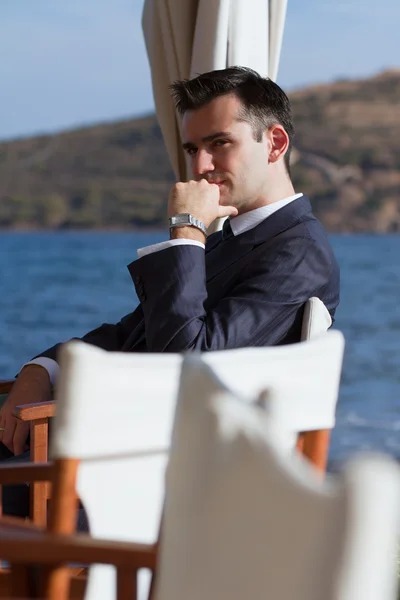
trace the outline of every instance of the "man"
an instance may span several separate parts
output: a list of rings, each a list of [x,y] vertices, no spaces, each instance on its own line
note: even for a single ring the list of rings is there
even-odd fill
[[[290,177],[289,161],[294,131],[288,98],[276,84],[248,69],[236,67],[201,75],[190,81],[177,82],[171,87],[177,109],[182,116],[183,146],[189,156],[194,180],[174,185],[169,198],[170,241],[139,250],[139,258],[128,266],[140,303],[139,307],[115,325],[105,324],[83,337],[85,341],[110,351],[153,352],[180,352],[190,350],[211,350],[283,344],[299,341],[304,303],[312,296],[320,297],[333,317],[339,301],[339,270],[323,227],[312,214],[309,200],[301,194],[295,194]],[[56,375],[57,345],[24,366],[0,414],[0,441],[14,454],[24,453],[29,427],[11,416],[15,405],[48,400]],[[230,217],[223,234],[215,233],[206,240],[206,230],[216,217]]]

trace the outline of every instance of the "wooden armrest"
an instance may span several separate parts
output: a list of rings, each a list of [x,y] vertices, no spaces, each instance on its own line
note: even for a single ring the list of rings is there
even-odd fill
[[[48,463],[32,463],[28,462],[19,464],[15,463],[14,464],[0,463],[0,485],[35,482],[36,481],[51,481],[53,477],[54,464],[52,462]]]
[[[53,401],[45,402],[28,404],[20,406],[16,406],[13,412],[14,416],[18,417],[21,421],[34,421],[36,420],[54,417],[56,408],[54,400]]]
[[[11,516],[5,515],[1,515],[0,526],[0,530],[5,530],[9,529],[14,532],[20,530],[25,531],[30,530],[39,531],[43,532],[43,527],[40,527],[28,519],[24,520],[20,517]]]
[[[15,381],[15,379],[11,380],[0,380],[0,394],[7,394],[10,392],[13,385]]]
[[[7,528],[0,528],[0,558],[11,563],[16,562],[20,564],[44,564],[73,563],[90,564],[97,563],[114,565],[118,567],[133,570],[142,568],[155,569],[156,559],[156,546],[153,545],[95,539],[85,534],[59,535],[36,531]]]

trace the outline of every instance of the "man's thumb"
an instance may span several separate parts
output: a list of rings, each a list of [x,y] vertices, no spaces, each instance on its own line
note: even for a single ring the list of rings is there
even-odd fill
[[[232,206],[219,206],[219,213],[218,217],[220,218],[229,217],[233,217],[237,216],[238,212],[237,208]]]

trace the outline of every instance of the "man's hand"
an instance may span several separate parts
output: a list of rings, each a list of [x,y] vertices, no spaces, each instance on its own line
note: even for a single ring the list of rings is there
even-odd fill
[[[0,411],[0,441],[10,450],[16,455],[23,453],[26,449],[26,442],[30,428],[29,424],[21,421],[12,415],[16,406],[33,403],[49,401],[51,396],[51,386],[49,376],[46,370],[41,365],[26,365],[22,370],[14,384],[13,387]]]
[[[220,197],[220,193],[218,185],[209,183],[204,179],[197,181],[179,182],[174,185],[170,193],[168,205],[168,216],[184,213],[189,213],[202,221],[207,228],[217,218],[231,216],[235,216],[239,213],[236,208],[232,206],[223,206],[219,204]]]

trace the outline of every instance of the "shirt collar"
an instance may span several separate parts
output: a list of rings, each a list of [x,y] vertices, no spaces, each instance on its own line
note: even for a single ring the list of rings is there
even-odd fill
[[[247,231],[248,231],[256,226],[275,212],[302,196],[304,196],[301,192],[268,205],[263,206],[252,210],[237,216],[230,219],[230,223],[234,236],[236,236]]]

